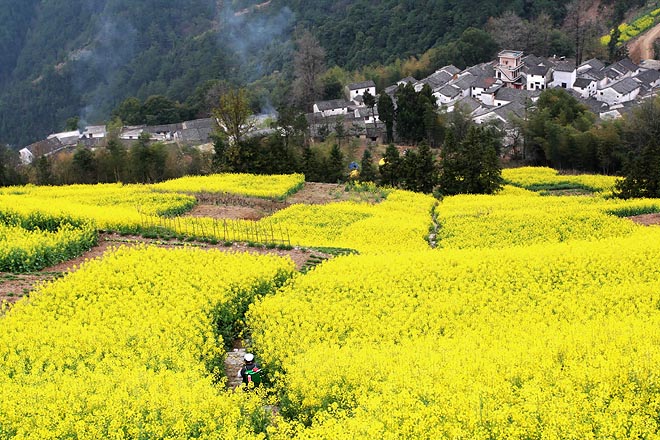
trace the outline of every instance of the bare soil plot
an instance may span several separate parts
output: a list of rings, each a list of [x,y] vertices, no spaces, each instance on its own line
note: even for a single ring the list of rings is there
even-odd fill
[[[632,221],[641,225],[647,226],[656,225],[660,225],[660,213],[653,213],[651,214],[646,214],[628,217]]]
[[[653,43],[660,38],[660,23],[628,43],[628,50],[629,56],[633,62],[638,63],[642,60],[647,59],[653,59],[654,57]]]
[[[76,271],[85,261],[102,257],[104,253],[111,249],[121,246],[136,246],[146,244],[169,248],[179,248],[183,246],[194,246],[203,249],[216,249],[229,252],[246,252],[256,254],[271,254],[291,258],[298,270],[302,269],[312,256],[331,257],[330,255],[306,249],[296,248],[290,250],[280,249],[269,249],[262,247],[250,247],[243,243],[233,243],[230,247],[222,244],[213,245],[208,243],[194,242],[166,241],[145,238],[138,236],[123,236],[113,233],[106,233],[99,236],[98,245],[76,258],[44,269],[38,272],[26,274],[0,273],[0,302],[5,301],[13,303],[25,296],[40,283],[51,281],[62,276],[66,273]]]

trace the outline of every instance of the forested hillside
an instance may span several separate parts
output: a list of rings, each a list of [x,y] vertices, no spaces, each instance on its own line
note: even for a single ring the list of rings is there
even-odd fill
[[[78,117],[84,123],[102,123],[125,98],[134,96],[143,101],[151,95],[162,95],[181,102],[200,96],[209,80],[223,80],[242,86],[261,79],[261,90],[272,89],[272,84],[285,84],[275,97],[269,97],[273,105],[281,104],[292,75],[293,39],[301,29],[309,29],[325,50],[327,67],[337,66],[349,71],[375,64],[386,64],[456,40],[468,26],[483,27],[489,17],[512,11],[523,18],[532,19],[544,11],[559,27],[566,12],[564,0],[518,0],[513,2],[449,0],[330,1],[273,0],[262,3],[257,0],[22,0],[0,0],[0,142],[18,147],[42,138],[49,133],[64,129],[67,118]]]

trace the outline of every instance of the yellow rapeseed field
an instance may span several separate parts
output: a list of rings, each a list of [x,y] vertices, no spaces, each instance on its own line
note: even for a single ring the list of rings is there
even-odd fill
[[[122,249],[38,290],[0,313],[0,438],[95,438],[444,439],[660,439],[660,226],[640,227],[624,216],[660,211],[660,200],[619,200],[610,198],[613,177],[561,176],[549,169],[524,168],[503,173],[509,185],[495,196],[451,196],[441,199],[393,189],[381,203],[338,202],[320,206],[294,205],[258,222],[237,223],[243,237],[260,237],[273,228],[284,232],[295,245],[352,248],[360,253],[328,260],[304,274],[295,274],[291,260],[185,249]],[[182,184],[171,192],[158,192],[142,186],[101,185],[60,188],[21,187],[0,190],[0,213],[14,206],[19,218],[26,219],[44,204],[44,215],[80,215],[104,228],[144,226],[145,219],[181,233],[218,237],[222,225],[210,219],[162,218],[187,210],[196,199],[175,191],[196,192]],[[217,317],[238,316],[236,308],[257,298],[246,317],[252,349],[266,368],[281,415],[271,418],[262,394],[224,392],[221,365],[224,349]],[[544,190],[565,188],[591,191],[592,195],[548,196]],[[434,250],[428,243],[429,234],[438,242]]]
[[[237,298],[272,291],[289,277],[293,270],[293,261],[280,258],[187,249],[172,250],[153,248],[121,249],[100,260],[88,261],[81,269],[32,293],[29,299],[18,302],[0,318],[0,438],[37,439],[60,438],[262,438],[267,418],[260,399],[253,395],[220,391],[222,384],[213,385],[224,356],[223,342],[212,327],[213,311],[223,307],[231,308]]]

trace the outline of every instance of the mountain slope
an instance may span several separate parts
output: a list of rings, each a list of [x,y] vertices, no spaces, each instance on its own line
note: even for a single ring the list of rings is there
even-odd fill
[[[467,26],[480,26],[490,17],[509,9],[528,17],[547,10],[559,21],[564,13],[563,0],[521,0],[505,3],[492,0],[384,0],[378,3],[367,0],[270,0],[138,0],[0,0],[0,116],[0,141],[16,146],[26,145],[64,127],[65,119],[76,116],[86,123],[102,122],[118,104],[130,95],[143,99],[159,93],[182,102],[207,80],[222,79],[243,85],[279,70],[284,77],[291,74],[292,35],[297,26],[311,29],[326,50],[328,65],[338,65],[346,69],[357,69],[370,63],[388,63],[398,58],[419,54],[434,46],[456,38]]]

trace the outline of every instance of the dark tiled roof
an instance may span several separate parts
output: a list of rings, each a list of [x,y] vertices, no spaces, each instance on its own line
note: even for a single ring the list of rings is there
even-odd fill
[[[64,146],[58,138],[54,137],[53,138],[42,140],[29,145],[26,148],[35,156],[44,155],[49,154],[57,150],[62,148]]]
[[[348,102],[342,99],[337,99],[333,100],[316,102],[315,104],[320,111],[332,110],[337,109],[346,108],[349,106]]]
[[[545,65],[535,65],[537,66],[532,66],[527,68],[527,72],[529,75],[544,76],[546,75],[549,69],[549,66]]]
[[[573,62],[569,61],[561,61],[556,63],[554,68],[556,71],[569,72],[576,70],[575,65]]]
[[[460,94],[460,90],[459,89],[455,87],[450,85],[447,85],[437,90],[436,92],[441,94],[450,98],[454,98]]]
[[[635,78],[641,82],[649,85],[654,82],[658,81],[660,78],[660,72],[656,70],[647,70],[640,73],[633,78]]]
[[[624,69],[628,72],[632,72],[636,71],[639,67],[628,58],[624,58],[616,63],[615,64],[622,69]]]
[[[143,129],[150,133],[158,133],[175,132],[181,130],[183,127],[183,123],[176,124],[167,124],[152,126],[148,126]]]
[[[204,118],[188,121],[183,122],[183,129],[194,129],[192,128],[199,129],[214,129],[216,125],[214,120],[211,118]]]
[[[418,82],[426,85],[427,84],[433,88],[437,88],[445,84],[450,81],[454,77],[450,73],[440,70],[435,72],[431,75]]]
[[[640,87],[638,82],[631,78],[625,78],[621,80],[609,85],[608,88],[612,88],[618,93],[623,94],[627,94],[632,92],[636,89]]]
[[[594,82],[595,80],[587,78],[582,77],[578,78],[577,78],[574,84],[574,87],[580,88],[582,89],[587,88],[590,84]]]
[[[597,71],[602,70],[605,66],[605,64],[601,61],[597,59],[593,58],[589,60],[582,63],[579,67],[582,68],[587,66],[590,68],[588,69],[581,69],[584,70],[593,70]]]
[[[485,77],[487,76],[480,76],[475,79],[475,81],[472,86],[475,87],[480,88],[487,89],[492,86],[496,79],[491,76]]]
[[[451,83],[451,85],[455,86],[462,90],[468,90],[479,78],[471,74],[465,74]]]
[[[367,81],[366,81],[355,83],[350,84],[347,86],[349,90],[355,90],[373,87],[375,88],[375,84],[373,80],[369,80]]]
[[[462,98],[456,102],[455,106],[461,106],[467,108],[471,113],[483,105],[478,101],[468,96]]]
[[[459,69],[453,65],[447,65],[449,66],[445,66],[438,70],[442,70],[447,72],[453,75],[460,73],[460,69]]]
[[[416,83],[418,80],[413,77],[409,76],[402,79],[397,82],[398,84],[405,83]]]

